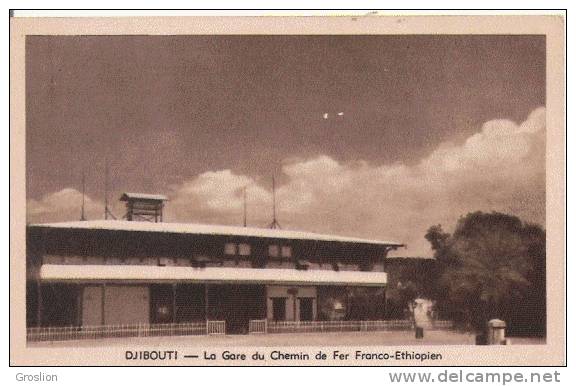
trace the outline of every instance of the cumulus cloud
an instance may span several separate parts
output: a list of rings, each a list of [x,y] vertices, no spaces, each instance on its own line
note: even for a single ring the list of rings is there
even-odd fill
[[[393,240],[407,243],[409,248],[398,252],[405,255],[430,255],[429,245],[423,237],[429,226],[440,223],[448,229],[464,214],[477,210],[491,211],[495,210],[518,215],[527,221],[544,223],[545,213],[545,108],[540,108],[533,111],[522,124],[507,120],[493,120],[485,123],[478,132],[462,143],[444,143],[414,166],[404,164],[376,165],[363,161],[343,163],[325,155],[309,159],[287,161],[282,168],[284,183],[277,187],[277,204],[280,224],[287,228]],[[242,217],[242,186],[248,186],[248,206],[251,225],[264,226],[271,221],[271,195],[269,185],[246,176],[236,175],[229,170],[205,173],[173,189],[174,215],[178,221],[204,221],[240,225]]]
[[[277,204],[279,221],[284,228],[323,232],[408,243],[408,249],[399,251],[397,255],[429,256],[431,252],[424,235],[430,225],[443,224],[448,230],[462,215],[475,210],[500,211],[520,216],[524,220],[545,224],[545,108],[537,108],[520,124],[507,120],[493,120],[485,123],[478,132],[462,143],[442,143],[430,154],[413,166],[401,163],[377,165],[361,160],[353,162],[340,162],[324,154],[310,159],[292,159],[285,161],[282,170],[282,183],[277,185]],[[266,226],[272,219],[272,202],[270,180],[237,174],[230,170],[204,172],[190,180],[171,186],[168,193],[171,200],[166,209],[168,221],[199,222],[238,225],[242,223],[243,203],[243,188],[247,187],[249,226]],[[29,213],[40,210],[58,212],[63,200],[53,198],[62,191],[36,202],[29,203]]]
[[[259,221],[264,220],[263,213],[254,210],[263,208],[265,203],[271,201],[271,193],[257,184],[253,178],[235,174],[229,169],[225,170],[204,172],[191,180],[171,187],[171,200],[167,208],[167,218],[179,221],[186,221],[242,224],[244,208],[244,190],[246,187],[247,207],[251,207],[252,220]]]
[[[40,200],[30,199],[27,203],[27,217],[29,222],[62,221],[79,220],[81,213],[82,197],[82,193],[75,189],[71,188],[66,188],[56,192],[45,195]],[[101,218],[103,211],[103,204],[85,195],[85,214],[86,218]]]

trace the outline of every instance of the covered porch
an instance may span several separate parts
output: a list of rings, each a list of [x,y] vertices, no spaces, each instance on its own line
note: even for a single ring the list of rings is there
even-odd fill
[[[250,320],[291,321],[313,321],[318,319],[319,288],[353,286],[383,288],[386,283],[386,273],[381,272],[275,269],[209,267],[205,268],[183,267],[100,265],[45,265],[40,268],[36,300],[37,326],[95,326],[149,324],[177,324],[217,320],[226,322],[226,334],[248,333]],[[54,293],[68,294],[55,297]]]

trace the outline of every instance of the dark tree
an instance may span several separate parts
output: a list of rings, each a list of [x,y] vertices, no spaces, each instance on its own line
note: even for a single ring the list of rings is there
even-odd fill
[[[474,212],[460,219],[453,234],[445,233],[439,225],[431,227],[425,236],[431,244],[437,260],[437,284],[435,294],[439,310],[444,316],[452,318],[461,325],[480,330],[484,328],[486,322],[494,317],[507,321],[509,333],[517,335],[544,335],[546,320],[545,264],[546,254],[545,231],[537,225],[523,223],[519,218],[507,214]]]
[[[411,258],[387,258],[385,261],[385,270],[389,276],[389,285],[386,290],[386,312],[385,317],[388,319],[401,319],[406,317],[409,313],[409,306],[416,298],[432,299],[434,298],[436,282],[434,280],[436,268],[436,263],[434,259]]]

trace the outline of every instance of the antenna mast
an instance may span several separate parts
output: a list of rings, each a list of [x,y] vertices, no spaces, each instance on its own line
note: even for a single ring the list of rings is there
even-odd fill
[[[110,215],[113,219],[117,219],[116,218],[109,209],[108,204],[108,182],[109,170],[108,163],[108,159],[106,156],[105,163],[105,184],[104,191],[105,189],[104,198],[104,217],[106,221]]]
[[[273,175],[272,180],[273,202],[273,220],[271,224],[270,223],[269,228],[274,229],[281,229],[281,227],[276,217],[276,204],[275,185],[275,179]]]
[[[85,172],[83,168],[82,173],[82,197],[81,214],[80,221],[84,221],[86,220],[85,213]]]
[[[104,188],[105,192],[104,203],[104,217],[106,221],[108,218],[108,168],[108,160],[106,156],[105,161],[105,184]]]

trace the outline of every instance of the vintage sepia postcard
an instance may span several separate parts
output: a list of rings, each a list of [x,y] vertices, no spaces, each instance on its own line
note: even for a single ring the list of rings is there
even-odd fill
[[[11,156],[10,353],[11,365],[232,366],[310,365],[327,366],[565,365],[565,129],[564,18],[560,15],[456,16],[371,15],[327,17],[142,17],[10,18]]]

